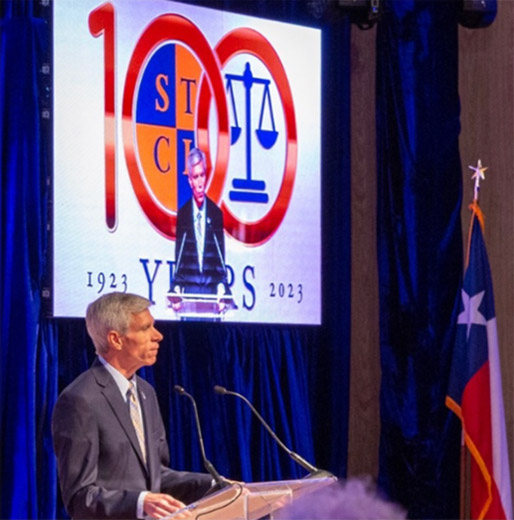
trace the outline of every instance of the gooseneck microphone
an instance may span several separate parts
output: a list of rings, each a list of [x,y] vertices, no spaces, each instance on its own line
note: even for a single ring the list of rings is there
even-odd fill
[[[187,234],[187,230],[183,235],[180,248],[175,267],[175,272],[179,268],[182,257],[183,249],[184,249],[185,241]]]
[[[229,482],[217,472],[212,463],[206,457],[204,444],[200,422],[196,402],[192,395],[187,392],[181,385],[175,385],[174,390],[179,394],[188,398],[191,402],[193,406],[199,442],[202,459],[205,468],[210,474],[218,485],[220,489],[224,487],[231,486]]]
[[[280,439],[248,399],[243,395],[233,391],[230,391],[223,387],[215,384],[214,391],[221,395],[232,395],[243,400],[266,429],[279,446],[287,453],[289,457],[309,472],[308,478],[334,477],[334,475],[328,471],[317,468],[311,464],[298,454],[287,447]]]
[[[220,260],[225,276],[227,276],[227,271],[225,263],[217,237],[215,232],[213,229],[213,234],[217,251],[219,260]]]

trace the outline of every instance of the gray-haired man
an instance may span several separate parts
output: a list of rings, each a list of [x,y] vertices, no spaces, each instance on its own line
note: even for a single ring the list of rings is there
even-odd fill
[[[86,315],[86,326],[95,346],[97,357],[91,367],[71,383],[60,395],[53,412],[52,431],[55,452],[58,460],[58,474],[64,505],[72,518],[161,518],[175,512],[189,502],[197,500],[211,488],[212,480],[208,474],[175,471],[168,467],[169,455],[163,423],[155,391],[151,385],[135,374],[138,368],[155,364],[162,335],[155,327],[154,320],[149,310],[151,301],[135,294],[109,293],[89,304]]]

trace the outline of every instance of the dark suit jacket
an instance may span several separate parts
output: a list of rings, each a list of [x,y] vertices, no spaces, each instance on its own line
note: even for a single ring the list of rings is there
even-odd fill
[[[224,249],[223,218],[222,212],[213,201],[205,196],[206,213],[205,240],[202,271],[200,272],[196,243],[192,206],[194,202],[192,198],[179,209],[177,216],[177,231],[174,285],[179,285],[186,293],[215,294],[219,283],[223,283],[228,294],[227,278],[224,263],[225,253]]]
[[[199,499],[211,486],[211,476],[206,474],[173,471],[168,467],[169,455],[164,428],[155,392],[152,386],[137,376],[137,384],[145,428],[147,451],[147,465],[144,464],[135,431],[130,418],[128,407],[112,377],[97,358],[91,368],[82,374],[61,393],[55,406],[52,419],[52,431],[54,447],[57,456],[59,480],[64,504],[71,518],[136,518],[137,500],[141,491],[166,492],[187,503]]]

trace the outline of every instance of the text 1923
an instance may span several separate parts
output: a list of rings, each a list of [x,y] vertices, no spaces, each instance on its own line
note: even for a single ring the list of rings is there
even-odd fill
[[[127,292],[128,287],[127,276],[126,274],[119,275],[112,273],[107,274],[103,272],[95,273],[91,271],[87,271],[87,288],[97,288],[97,293],[101,293],[105,290],[110,290],[123,292]]]

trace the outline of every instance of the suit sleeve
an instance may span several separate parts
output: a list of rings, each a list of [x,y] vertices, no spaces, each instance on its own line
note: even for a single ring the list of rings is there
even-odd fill
[[[124,490],[110,489],[97,485],[99,448],[99,438],[95,415],[92,411],[90,405],[84,398],[64,393],[59,398],[54,409],[52,420],[52,431],[54,448],[56,455],[61,492],[64,504],[71,517],[75,519],[87,518],[91,519],[110,518],[136,518],[137,502],[140,490]]]
[[[210,490],[213,484],[213,478],[208,474],[173,470],[168,467],[163,468],[162,483],[162,492],[167,493],[187,504],[194,502],[200,499]]]

